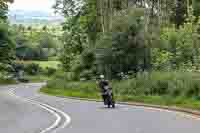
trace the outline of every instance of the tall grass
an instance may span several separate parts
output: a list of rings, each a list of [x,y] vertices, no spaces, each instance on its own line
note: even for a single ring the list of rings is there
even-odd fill
[[[99,91],[97,87],[95,82],[71,82],[60,79],[56,79],[56,80],[49,81],[46,87],[42,89],[42,91],[50,94],[59,95],[67,96],[80,97],[95,98],[99,98]]]
[[[122,101],[133,101],[140,102],[157,104],[162,105],[175,105],[183,107],[187,107],[191,108],[200,109],[200,73],[184,72],[154,72],[148,73],[144,72],[142,73],[138,73],[134,78],[126,80],[120,81],[112,81],[111,84],[113,88],[115,95],[116,99]],[[94,82],[78,82],[66,81],[62,79],[57,79],[48,82],[47,86],[40,91],[53,95],[73,96],[77,97],[94,98],[100,98],[98,85]]]
[[[153,72],[149,73],[138,73],[135,78],[120,82],[115,82],[112,84],[117,94],[121,95],[142,96],[165,96],[180,97],[178,96],[193,98],[191,97],[198,98],[200,95],[200,73],[182,72]]]

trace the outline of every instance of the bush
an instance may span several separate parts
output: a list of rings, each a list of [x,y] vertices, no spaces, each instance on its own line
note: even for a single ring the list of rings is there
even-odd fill
[[[80,79],[80,74],[83,70],[83,66],[79,63],[75,63],[73,66],[72,70],[73,74],[73,79],[76,81]]]
[[[10,64],[12,60],[13,61],[15,58],[15,45],[16,45],[13,39],[12,34],[9,29],[9,25],[5,23],[3,23],[0,19],[0,63],[4,64],[5,65]],[[1,9],[0,13],[2,11]]]
[[[162,45],[162,42],[160,42],[159,37],[160,34],[156,30],[151,33],[150,33],[146,30],[145,29],[145,23],[142,17],[144,14],[144,10],[138,9],[134,9],[136,10],[131,10],[129,11],[125,14],[120,14],[113,17],[113,19],[112,32],[106,33],[97,41],[96,52],[96,61],[99,73],[104,73],[104,75],[108,78],[113,79],[118,77],[117,74],[122,72],[127,73],[130,71],[134,71],[136,73],[140,71],[149,70],[151,69],[151,51],[152,45],[156,45],[159,41],[159,45]]]
[[[134,78],[126,80],[118,81],[112,81],[112,86],[116,96],[128,97],[145,96],[158,96],[174,98],[182,97],[183,98],[193,98],[198,99],[200,96],[200,78],[199,73],[183,72],[178,71],[176,72],[158,72],[154,71],[152,72],[146,72],[136,73],[138,74]],[[94,86],[95,82],[83,81],[85,82],[76,82],[76,84],[70,84],[72,83],[65,80],[63,79],[65,78],[60,78],[60,79],[49,81],[48,86],[48,88],[54,88],[58,90],[63,88],[64,89],[69,89],[69,90],[70,91],[74,91],[70,89],[76,88],[78,91],[85,91],[86,87],[85,89],[81,90],[81,86],[83,86],[86,84],[92,84],[92,85],[88,87],[94,87],[92,88],[87,88],[89,89],[93,89],[93,93],[98,93],[97,89],[94,89],[98,86]],[[84,77],[84,78],[89,79],[91,79],[90,71],[86,71]]]
[[[66,82],[65,80],[61,79],[54,79],[56,80],[49,81],[46,87],[41,90],[43,92],[45,92],[49,94],[60,95],[70,96],[75,97],[81,97],[94,98],[98,98],[99,96],[99,88],[97,86],[95,82]]]
[[[82,71],[82,73],[80,74],[80,78],[83,79],[87,80],[91,80],[93,76],[93,74],[92,70],[86,70]]]
[[[113,87],[115,90],[117,95],[141,96],[161,96],[180,97],[187,97],[191,98],[192,97],[196,98],[200,96],[200,78],[199,73],[183,72],[152,72],[150,73],[145,72],[141,73],[138,73],[135,78],[119,82],[115,82],[113,83]]]
[[[166,68],[170,66],[173,69],[182,69],[182,65],[187,65],[185,69],[190,69],[190,66],[195,66],[196,68],[199,64],[199,51],[200,53],[199,45],[200,39],[199,39],[198,28],[199,26],[192,23],[192,22],[188,22],[178,29],[174,28],[176,27],[171,27],[163,28],[161,33],[160,38],[165,45],[165,46],[160,45],[164,48],[157,50],[159,49],[157,49],[153,51],[154,57],[155,58],[153,62],[154,68],[161,68],[164,64]]]
[[[95,58],[95,54],[93,50],[85,50],[82,54],[82,58],[81,63],[82,65],[85,69],[89,69],[93,67],[92,66],[94,65]]]
[[[39,74],[42,70],[42,69],[38,64],[32,63],[31,64],[27,64],[25,67],[25,71],[26,73],[31,75],[35,75]]]
[[[54,68],[47,67],[45,71],[45,73],[47,76],[51,76],[55,74],[56,73],[56,69]]]
[[[44,61],[48,60],[48,52],[44,50],[45,49],[39,46],[33,46],[25,45],[23,46],[22,46],[16,49],[16,55],[18,59],[27,60],[37,60]]]

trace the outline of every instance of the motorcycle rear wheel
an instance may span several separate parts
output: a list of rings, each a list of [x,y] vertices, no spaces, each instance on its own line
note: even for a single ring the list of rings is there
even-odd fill
[[[112,106],[112,108],[115,108],[115,103],[113,103]]]

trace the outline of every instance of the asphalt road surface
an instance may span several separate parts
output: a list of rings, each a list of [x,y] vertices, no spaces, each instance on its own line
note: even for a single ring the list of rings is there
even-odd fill
[[[5,86],[0,86],[0,133],[200,133],[200,119],[181,113],[167,111],[163,110],[141,107],[130,106],[124,105],[117,105],[116,109],[108,109],[101,103],[92,102],[68,99],[66,98],[61,98],[39,94],[38,91],[41,86],[45,84],[42,83],[35,84],[25,84]]]

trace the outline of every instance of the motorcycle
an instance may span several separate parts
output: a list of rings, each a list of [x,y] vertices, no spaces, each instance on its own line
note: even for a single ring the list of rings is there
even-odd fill
[[[103,88],[107,91],[103,94],[105,95],[105,100],[104,98],[105,102],[104,100],[105,103],[108,107],[109,109],[112,105],[112,108],[115,108],[115,102],[112,90],[113,89],[108,86],[106,86]]]

